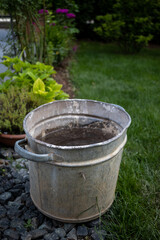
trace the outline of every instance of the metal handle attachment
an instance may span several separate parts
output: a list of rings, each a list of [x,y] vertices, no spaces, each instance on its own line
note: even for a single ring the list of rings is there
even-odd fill
[[[21,156],[22,156],[22,157],[35,162],[44,162],[56,160],[55,159],[56,156],[59,157],[53,153],[45,154],[36,154],[25,149],[21,146],[19,146],[23,144],[27,144],[27,140],[25,139],[20,140],[16,141],[15,146],[15,148],[14,146],[16,152]]]

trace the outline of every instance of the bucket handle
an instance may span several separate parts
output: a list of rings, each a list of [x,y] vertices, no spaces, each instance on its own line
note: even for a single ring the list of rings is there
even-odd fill
[[[44,154],[37,154],[27,150],[22,147],[21,145],[27,144],[27,140],[25,139],[20,140],[16,141],[15,146],[14,148],[17,153],[24,158],[25,158],[32,161],[37,162],[44,162],[56,160],[55,159],[56,156],[59,157],[59,156],[55,155],[54,153]]]

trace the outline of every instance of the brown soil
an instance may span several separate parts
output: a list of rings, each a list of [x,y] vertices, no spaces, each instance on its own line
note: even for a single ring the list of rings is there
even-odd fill
[[[103,121],[96,121],[83,125],[75,123],[71,123],[65,126],[53,129],[45,129],[45,133],[43,132],[44,135],[43,138],[41,133],[37,138],[37,139],[42,140],[41,141],[60,146],[79,146],[97,143],[105,141],[112,138],[118,134],[120,130],[120,127],[114,122],[110,120],[107,120]]]
[[[63,85],[62,90],[67,93],[69,94],[69,98],[71,99],[75,97],[74,88],[70,80],[69,76],[68,67],[70,59],[69,58],[65,59],[58,67],[55,67],[56,72],[57,72],[55,76],[54,77],[54,78],[57,82],[58,83]]]

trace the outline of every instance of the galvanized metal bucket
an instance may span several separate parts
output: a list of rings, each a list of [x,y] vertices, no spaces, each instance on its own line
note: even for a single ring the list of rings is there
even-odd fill
[[[122,154],[123,148],[127,140],[127,129],[131,123],[131,119],[128,113],[121,107],[117,105],[101,102],[88,100],[70,99],[72,100],[57,101],[43,105],[34,110],[27,115],[24,120],[24,128],[26,135],[26,139],[17,141],[15,145],[15,150],[23,157],[29,159],[30,185],[30,192],[32,200],[38,209],[44,214],[54,219],[65,222],[72,222],[76,223],[89,221],[94,219],[105,213],[112,203],[114,198],[118,175]],[[105,120],[112,120],[116,125],[118,130],[115,136],[105,141],[86,145],[76,146],[59,146],[47,143],[37,139],[37,136],[44,135],[47,130],[66,126],[76,124],[83,126],[97,121],[101,122]]]

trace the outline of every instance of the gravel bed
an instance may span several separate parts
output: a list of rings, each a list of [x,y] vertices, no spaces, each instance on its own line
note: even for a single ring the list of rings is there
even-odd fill
[[[16,154],[12,148],[1,148],[0,151],[0,240],[11,240],[15,239],[29,240],[33,239],[44,240],[64,240],[69,239],[78,240],[76,239],[95,240],[106,239],[106,232],[102,229],[102,225],[99,219],[85,223],[81,224],[77,224],[63,223],[49,218],[42,214],[34,205],[30,197],[30,187],[29,178],[28,161],[20,157]]]

